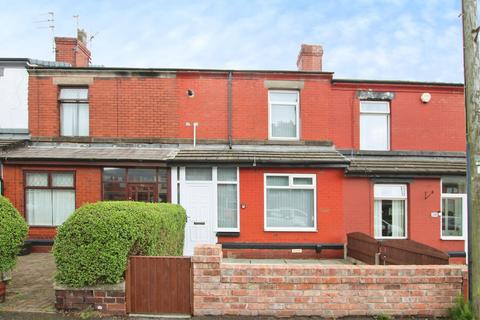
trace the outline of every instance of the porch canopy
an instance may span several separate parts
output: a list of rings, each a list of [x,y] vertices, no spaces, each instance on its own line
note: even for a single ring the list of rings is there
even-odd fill
[[[368,177],[383,176],[431,176],[454,175],[466,175],[466,158],[465,153],[459,152],[414,152],[392,151],[385,152],[377,151],[362,151],[342,150],[342,154],[350,160],[350,164],[346,170],[346,176],[364,176]]]

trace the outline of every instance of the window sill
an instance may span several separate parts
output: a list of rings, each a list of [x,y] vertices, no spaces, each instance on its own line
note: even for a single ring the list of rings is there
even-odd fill
[[[406,240],[409,238],[405,237],[374,237],[375,240]]]
[[[465,241],[465,238],[463,237],[455,237],[451,236],[453,237],[441,237],[440,239],[443,241]]]
[[[217,231],[216,234],[217,237],[238,237],[240,236],[240,232],[238,231]]]
[[[267,232],[313,232],[317,232],[319,231],[315,228],[264,228],[264,231]]]

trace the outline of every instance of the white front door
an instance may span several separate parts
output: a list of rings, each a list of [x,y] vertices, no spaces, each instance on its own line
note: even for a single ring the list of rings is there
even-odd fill
[[[180,168],[181,183],[180,192],[180,204],[186,209],[187,221],[185,231],[184,255],[191,256],[193,253],[195,245],[200,244],[216,244],[216,238],[214,222],[215,210],[215,187],[212,177],[212,168]],[[210,169],[210,173],[206,172]]]

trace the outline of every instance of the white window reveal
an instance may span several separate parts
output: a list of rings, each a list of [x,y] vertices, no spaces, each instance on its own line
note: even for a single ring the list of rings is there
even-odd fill
[[[316,231],[316,176],[313,174],[265,174],[265,231]]]
[[[466,189],[466,179],[463,177],[442,177],[442,184],[441,207],[442,210],[441,221],[441,239],[448,240],[463,240],[464,238],[466,227],[467,198]]]
[[[62,224],[75,210],[75,192],[74,173],[70,172],[27,172],[25,175],[25,185],[26,205],[27,219],[30,226],[57,226]]]
[[[60,103],[61,133],[62,136],[89,136],[89,115],[88,92],[88,88],[61,88],[59,99]]]
[[[390,106],[389,102],[379,101],[361,101],[360,106],[360,150],[390,150]]]
[[[299,91],[280,91],[276,90],[274,91],[269,91],[269,139],[288,140],[299,140]]]
[[[407,224],[407,190],[406,185],[396,184],[374,184],[374,232],[375,238],[406,238],[407,236],[406,228]]]

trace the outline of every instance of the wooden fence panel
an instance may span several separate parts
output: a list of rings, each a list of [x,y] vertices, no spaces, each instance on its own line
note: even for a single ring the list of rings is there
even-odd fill
[[[376,255],[379,251],[379,242],[373,238],[363,233],[357,232],[347,234],[347,256],[359,260],[368,264],[374,265],[376,261]]]
[[[449,257],[447,253],[426,245],[410,240],[403,239],[401,240],[385,240],[381,242],[381,263],[391,265],[442,265],[449,264]]]
[[[191,259],[188,257],[153,257],[133,256],[129,258],[126,283],[127,312],[137,314],[192,314],[192,276]]]

